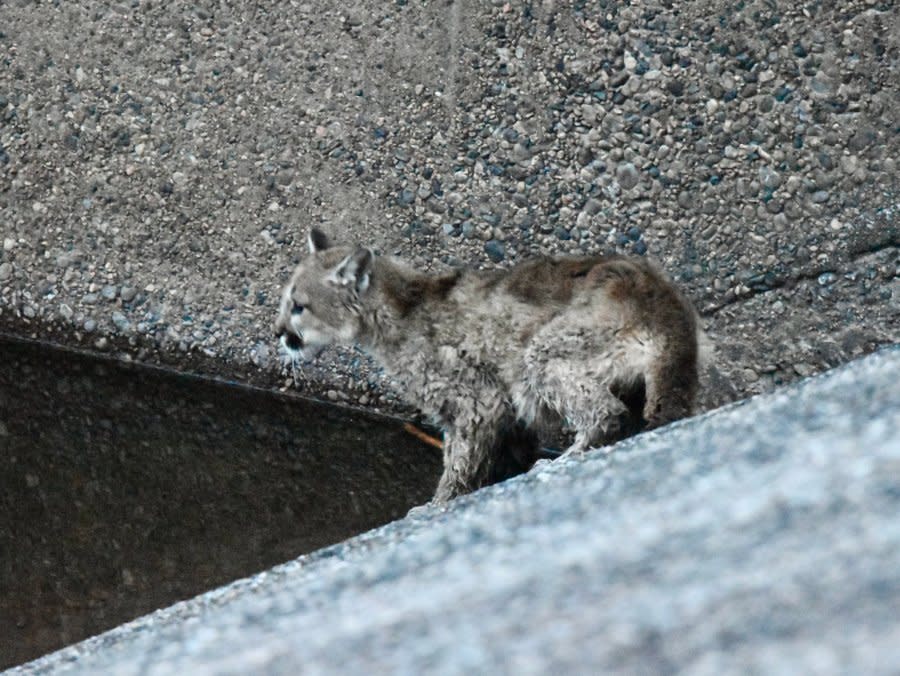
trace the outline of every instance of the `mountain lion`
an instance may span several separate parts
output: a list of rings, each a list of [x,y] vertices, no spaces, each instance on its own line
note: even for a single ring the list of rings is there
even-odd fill
[[[642,393],[638,415],[649,429],[690,414],[698,382],[698,321],[690,302],[647,260],[613,255],[531,260],[504,271],[456,271],[427,276],[396,259],[376,255],[370,247],[332,246],[322,232],[314,228],[309,237],[310,254],[299,264],[285,288],[275,328],[285,350],[294,359],[310,360],[327,344],[357,345],[372,355],[401,388],[403,395],[444,429],[444,470],[433,501],[439,504],[484,485],[503,450],[503,436],[517,429],[539,429],[564,422],[576,433],[567,453],[583,452],[615,432],[636,389]]]

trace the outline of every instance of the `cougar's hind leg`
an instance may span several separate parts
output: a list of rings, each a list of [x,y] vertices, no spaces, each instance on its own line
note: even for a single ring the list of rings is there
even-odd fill
[[[568,422],[575,429],[575,437],[571,446],[565,451],[564,455],[580,455],[598,444],[604,444],[619,425],[622,415],[627,412],[627,406],[613,394],[605,383],[596,382],[579,389],[581,396],[571,397],[563,405],[562,412]]]
[[[594,330],[587,338],[583,331],[572,331],[557,338],[548,355],[541,363],[534,387],[542,403],[557,418],[575,431],[575,438],[564,455],[582,454],[592,447],[607,443],[611,432],[616,429],[627,407],[611,390],[617,376],[615,367],[616,357],[615,345],[600,331]]]
[[[649,430],[691,415],[698,385],[697,362],[696,351],[685,350],[679,353],[665,355],[653,361],[645,375],[646,389],[646,400],[644,408],[644,416]]]

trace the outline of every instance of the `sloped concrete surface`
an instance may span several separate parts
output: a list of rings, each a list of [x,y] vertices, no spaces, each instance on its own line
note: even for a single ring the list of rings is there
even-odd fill
[[[675,673],[896,673],[900,655],[900,350],[894,347],[802,383],[624,442],[612,452],[544,465],[529,474],[457,501],[448,509],[412,517],[146,617],[16,670],[12,674],[51,673],[398,673]]]

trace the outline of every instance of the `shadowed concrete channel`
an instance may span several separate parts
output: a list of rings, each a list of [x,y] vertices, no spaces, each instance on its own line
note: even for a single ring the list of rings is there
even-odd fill
[[[17,664],[144,614],[393,520],[430,497],[440,471],[440,453],[403,432],[400,421],[290,397],[89,357],[36,344],[0,340],[0,668]]]
[[[900,349],[894,347],[799,384],[620,442],[611,454],[594,453],[541,466],[527,474],[454,501],[447,509],[431,509],[160,611],[15,670],[10,673],[223,674],[364,673],[747,673],[890,674],[900,665],[900,413]]]

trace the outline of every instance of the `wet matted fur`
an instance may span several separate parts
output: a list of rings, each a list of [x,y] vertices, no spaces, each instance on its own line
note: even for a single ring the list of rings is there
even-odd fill
[[[537,440],[537,431],[564,422],[576,432],[568,452],[580,452],[620,434],[630,406],[641,409],[630,430],[664,424],[690,414],[698,383],[698,331],[696,314],[688,301],[660,270],[646,260],[613,255],[531,260],[506,271],[458,271],[436,275],[422,274],[397,259],[375,255],[371,248],[331,245],[324,233],[314,229],[309,238],[310,254],[297,267],[284,290],[275,329],[286,350],[296,359],[312,359],[325,344],[356,344],[373,356],[396,381],[403,395],[444,430],[444,471],[433,500],[443,502],[479,487],[503,472],[505,438],[520,451]]]

